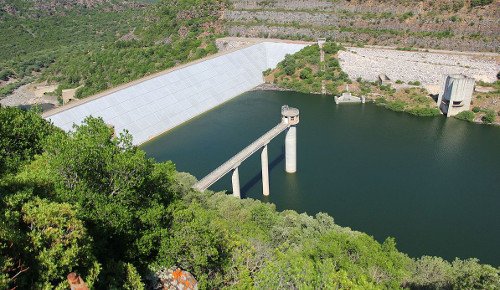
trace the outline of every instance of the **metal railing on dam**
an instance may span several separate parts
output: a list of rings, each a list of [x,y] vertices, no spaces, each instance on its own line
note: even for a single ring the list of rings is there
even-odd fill
[[[296,130],[295,126],[299,121],[299,110],[295,108],[291,108],[285,105],[281,109],[282,118],[281,122],[224,163],[193,185],[193,188],[199,191],[203,191],[207,189],[221,178],[231,171],[233,171],[232,181],[233,185],[233,196],[240,197],[239,175],[238,168],[242,162],[259,150],[260,148],[264,148],[261,155],[262,167],[263,195],[269,195],[269,182],[268,161],[267,144],[282,132],[288,128],[290,128],[285,139],[286,171],[292,173],[296,171]]]

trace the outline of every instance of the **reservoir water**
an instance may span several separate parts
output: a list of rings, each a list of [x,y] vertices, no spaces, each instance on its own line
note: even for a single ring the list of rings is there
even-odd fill
[[[276,204],[278,210],[291,209],[313,215],[318,212],[325,212],[333,216],[337,224],[368,233],[381,242],[388,236],[396,237],[398,248],[411,256],[436,255],[447,259],[477,257],[483,262],[500,266],[500,128],[473,124],[451,118],[423,118],[390,111],[372,104],[342,105],[336,106],[332,97],[288,92],[256,91],[246,93],[141,146],[149,155],[159,161],[172,160],[180,171],[189,172],[200,179],[260,136],[279,122],[281,105],[286,104],[300,109],[300,123],[297,128],[297,174],[287,174],[284,170],[284,133],[280,135],[269,144],[270,182],[270,197],[261,196],[260,154],[256,153],[239,167],[242,192],[245,196]],[[231,190],[230,173],[211,187],[212,190]]]

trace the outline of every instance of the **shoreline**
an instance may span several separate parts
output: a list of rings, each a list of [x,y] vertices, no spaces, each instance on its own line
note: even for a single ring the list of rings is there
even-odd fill
[[[293,91],[293,90],[286,88],[278,86],[280,85],[268,83],[263,83],[248,91]]]
[[[279,86],[278,84],[264,83],[248,91],[281,91],[285,92],[287,91],[292,92],[296,92],[301,93],[301,92],[286,88]],[[475,124],[482,125],[491,125],[496,127],[500,127],[500,123],[496,122],[492,123],[485,123],[476,119],[472,120],[474,121],[469,121],[451,117],[452,118],[463,121]],[[386,109],[392,111],[397,112],[399,111],[392,110],[386,106],[382,105],[377,105],[376,103],[376,99],[368,96],[365,96],[366,100],[366,103],[373,103],[380,107],[382,107]],[[412,115],[418,117],[423,117],[425,118],[427,116],[417,116],[410,113],[406,111],[402,111],[402,113],[404,113]],[[320,95],[321,95],[321,93],[315,92],[309,92],[309,94]],[[333,96],[335,95],[329,94],[324,94],[327,96]],[[445,116],[442,113],[441,116]]]

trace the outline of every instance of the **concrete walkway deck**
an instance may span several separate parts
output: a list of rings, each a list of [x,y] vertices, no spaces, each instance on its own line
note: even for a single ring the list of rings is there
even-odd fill
[[[274,138],[290,126],[290,125],[284,122],[282,122],[267,132],[255,141],[235,155],[206,176],[195,184],[194,183],[193,188],[200,191],[204,191],[221,178],[232,170],[238,167],[242,162],[253,154],[258,150],[266,145]]]

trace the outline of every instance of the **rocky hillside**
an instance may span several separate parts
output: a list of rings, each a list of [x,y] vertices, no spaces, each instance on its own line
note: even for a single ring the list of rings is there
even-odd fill
[[[320,37],[328,37],[338,41],[356,44],[386,45],[404,47],[418,47],[442,49],[476,51],[500,51],[500,0],[422,0],[418,1],[400,0],[306,0],[232,0],[232,7],[224,13],[230,36],[272,37],[287,38],[314,39]]]
[[[25,0],[0,0],[0,20],[8,16],[18,16],[32,18],[38,18],[51,15],[62,15],[66,14],[70,11],[74,10],[92,8],[99,8],[105,11],[116,11],[128,8],[138,8],[146,6],[146,1],[110,0],[33,0],[29,1]]]

